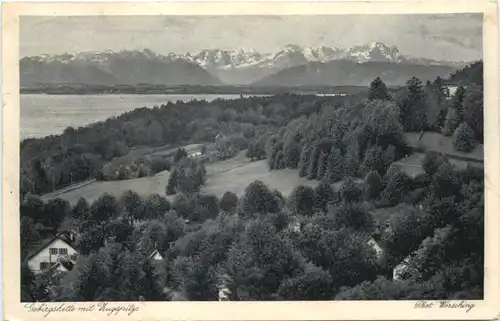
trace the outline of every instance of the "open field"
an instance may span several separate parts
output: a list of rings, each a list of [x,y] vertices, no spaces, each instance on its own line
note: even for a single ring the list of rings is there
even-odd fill
[[[155,176],[138,178],[128,180],[114,181],[96,181],[90,184],[83,186],[82,188],[74,189],[66,193],[59,194],[57,197],[67,200],[72,206],[75,205],[80,197],[84,197],[88,202],[92,202],[104,193],[108,193],[118,197],[128,190],[133,190],[143,196],[151,195],[151,194],[156,193],[165,194],[165,188],[169,174],[168,170],[157,174]],[[45,202],[49,199],[45,196],[41,196]]]
[[[234,158],[210,164],[207,165],[207,180],[202,189],[202,193],[213,194],[220,198],[227,191],[231,191],[240,196],[244,193],[245,188],[252,182],[256,180],[262,180],[270,189],[278,189],[284,196],[288,196],[295,187],[301,184],[313,187],[318,183],[316,180],[309,180],[299,177],[296,170],[288,169],[276,171],[269,171],[266,160],[257,161],[251,162],[245,155],[244,150]],[[88,202],[92,202],[97,198],[104,193],[109,193],[119,198],[127,189],[135,191],[142,196],[148,196],[155,193],[165,196],[165,189],[169,175],[169,171],[163,171],[154,176],[118,181],[97,181],[76,189],[58,195],[58,197],[65,199],[72,205],[76,204],[80,197],[84,197]],[[47,195],[42,198],[48,200]]]
[[[256,180],[260,180],[270,188],[279,190],[284,196],[288,196],[297,185],[305,185],[313,187],[319,182],[315,180],[308,180],[298,176],[297,170],[289,169],[285,169],[277,171],[269,171],[266,159],[252,162],[244,156],[243,151],[234,158],[228,160],[215,163],[207,166],[207,180],[202,189],[203,193],[212,194],[221,197],[226,191],[230,191],[240,196],[244,193],[245,188],[252,182]]]
[[[414,148],[425,151],[432,151],[447,155],[450,157],[467,161],[473,161],[480,163],[484,161],[484,147],[482,144],[478,144],[472,152],[466,153],[455,150],[453,146],[453,139],[434,132],[415,133],[405,132],[405,137],[409,145]]]

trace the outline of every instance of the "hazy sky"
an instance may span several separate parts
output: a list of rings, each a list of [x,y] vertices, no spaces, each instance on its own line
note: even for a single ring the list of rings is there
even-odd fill
[[[159,53],[166,54],[170,52],[181,53],[213,48],[227,49],[250,48],[263,52],[272,52],[289,44],[296,44],[302,46],[333,46],[346,47],[378,41],[397,46],[402,53],[412,56],[451,60],[474,60],[482,57],[482,14],[457,14],[455,15],[339,15],[307,16],[122,16],[22,17],[20,25],[20,57],[43,54],[101,50],[141,49],[147,48]]]

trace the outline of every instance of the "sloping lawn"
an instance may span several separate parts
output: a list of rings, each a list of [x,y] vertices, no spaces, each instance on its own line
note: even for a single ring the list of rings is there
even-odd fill
[[[235,192],[240,197],[244,192],[245,188],[251,183],[256,180],[261,180],[271,189],[278,189],[284,196],[288,196],[295,187],[301,184],[313,187],[318,183],[316,180],[308,180],[298,176],[297,170],[287,169],[276,171],[269,171],[266,160],[252,162],[244,156],[244,151],[231,159],[210,164],[207,165],[207,179],[205,184],[202,188],[202,193],[211,194],[221,197],[227,191]],[[144,197],[156,193],[165,196],[165,189],[169,176],[169,171],[163,171],[154,176],[117,181],[97,181],[77,189],[69,191],[58,196],[70,202],[71,205],[75,205],[80,197],[84,197],[88,202],[92,202],[104,193],[112,194],[118,198],[127,190],[132,190]],[[47,201],[47,197],[42,198]]]

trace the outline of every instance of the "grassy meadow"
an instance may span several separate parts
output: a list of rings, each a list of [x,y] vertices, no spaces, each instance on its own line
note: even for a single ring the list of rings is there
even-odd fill
[[[235,192],[240,197],[248,185],[255,180],[260,180],[270,188],[279,190],[284,196],[288,196],[297,185],[305,185],[313,187],[319,182],[317,181],[299,177],[297,171],[293,169],[286,169],[278,171],[270,171],[266,160],[263,160],[251,162],[245,155],[245,151],[241,151],[236,157],[230,159],[209,164],[206,165],[207,175],[206,182],[202,188],[202,193],[215,195],[220,198],[227,191]],[[148,196],[155,193],[165,196],[165,189],[169,176],[169,171],[163,171],[154,176],[116,181],[97,181],[79,188],[61,194],[56,196],[68,201],[71,205],[75,205],[80,197],[84,197],[90,204],[92,202],[104,193],[109,193],[119,198],[126,190],[132,190],[143,196]],[[45,201],[49,200],[46,196],[41,198]]]

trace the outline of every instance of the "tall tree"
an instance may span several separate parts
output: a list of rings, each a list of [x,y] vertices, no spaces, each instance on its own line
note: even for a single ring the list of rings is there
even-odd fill
[[[379,146],[373,146],[366,151],[365,157],[363,161],[362,167],[362,171],[365,175],[373,170],[377,171],[381,175],[385,175],[385,170],[386,162],[384,158],[384,153],[383,149]]]
[[[158,219],[163,217],[165,213],[169,211],[171,207],[171,205],[167,199],[158,194],[153,194],[143,201],[143,208],[144,214],[141,216],[148,219]]]
[[[457,123],[461,123],[464,119],[464,108],[463,104],[465,95],[466,94],[466,90],[463,86],[459,86],[456,90],[452,98],[451,103],[452,108],[456,111],[457,117]]]
[[[440,198],[442,198],[450,196],[454,196],[458,195],[460,188],[460,181],[458,173],[455,170],[452,164],[445,160],[439,167],[438,171],[434,175],[430,187],[433,196]]]
[[[308,162],[307,177],[309,179],[316,179],[317,177],[318,170],[319,164],[319,158],[321,153],[321,149],[318,143],[314,143],[309,158]]]
[[[274,228],[270,223],[261,220],[257,220],[249,223],[239,241],[235,243],[229,251],[227,263],[227,271],[232,282],[227,286],[235,293],[239,300],[269,300],[276,296],[280,285],[283,280],[297,275],[301,270],[301,261],[291,245],[277,234]]]
[[[318,160],[318,166],[317,179],[320,180],[324,177],[328,164],[328,153],[322,152],[321,152],[319,157]]]
[[[143,210],[143,201],[140,196],[136,192],[129,190],[124,192],[118,201],[124,212],[124,216],[131,220],[138,220],[143,218],[143,214],[145,214]]]
[[[81,197],[73,208],[72,210],[72,214],[74,218],[80,221],[83,221],[88,219],[90,215],[90,206],[86,199],[82,197]]]
[[[292,141],[292,142],[284,146],[284,159],[286,167],[293,168],[297,168],[301,157],[301,150],[299,145],[296,141]]]
[[[307,175],[307,171],[309,167],[309,160],[311,152],[312,149],[310,144],[305,144],[302,149],[301,152],[299,161],[298,166],[298,173],[300,177],[304,177]]]
[[[386,86],[384,82],[378,77],[374,79],[370,85],[370,87],[368,95],[368,99],[371,100],[391,100],[391,98],[389,94]]]
[[[20,231],[21,253],[21,257],[24,257],[28,250],[30,246],[41,238],[39,231],[36,226],[34,220],[30,217],[21,217],[20,224]]]
[[[365,178],[365,183],[367,186],[367,197],[370,199],[376,199],[380,196],[383,185],[382,183],[382,179],[378,172],[373,170],[369,172]]]
[[[381,195],[381,199],[388,201],[392,205],[396,205],[401,202],[404,196],[409,190],[411,188],[410,184],[411,180],[406,174],[401,171],[396,171],[390,178],[386,186]]]
[[[250,216],[256,214],[276,213],[280,210],[279,201],[277,198],[262,181],[255,181],[247,186],[243,195],[240,200],[239,209],[239,214],[245,216]]]
[[[183,193],[179,193],[177,194],[176,194],[172,202],[172,207],[181,218],[188,219],[191,215],[192,209],[192,205],[188,197]]]
[[[326,171],[325,172],[324,177],[327,182],[333,183],[338,181],[342,179],[344,175],[344,161],[342,157],[341,151],[336,147],[332,147],[332,148],[328,156],[327,163]]]
[[[115,197],[108,193],[104,193],[92,203],[91,208],[91,218],[98,222],[105,222],[117,217],[120,213],[120,208],[118,203]]]
[[[452,137],[453,141],[453,147],[458,151],[467,153],[472,151],[475,147],[476,143],[475,134],[471,127],[466,123],[462,123],[456,130]]]
[[[311,187],[307,186],[300,185],[295,188],[292,192],[289,198],[289,208],[294,212],[298,214],[303,215],[309,216],[313,214],[313,209],[315,201],[315,197],[313,189]]]
[[[329,213],[334,220],[334,224],[337,229],[350,228],[358,230],[362,230],[369,229],[374,226],[372,215],[368,213],[367,209],[363,204],[352,202],[343,202],[337,205],[329,207]]]
[[[390,217],[390,228],[382,235],[382,242],[385,248],[384,257],[385,262],[390,266],[394,266],[400,263],[407,256],[417,249],[421,243],[432,231],[429,221],[423,213],[414,208],[408,208],[397,212]]]
[[[360,172],[359,154],[358,150],[358,146],[357,141],[353,143],[348,145],[346,153],[344,157],[344,167],[345,175],[349,177],[358,177]]]
[[[326,180],[322,180],[315,188],[314,190],[315,202],[315,207],[320,209],[324,212],[326,212],[328,203],[334,200],[334,192],[331,186]]]
[[[484,138],[484,110],[483,112],[484,105],[483,100],[484,96],[482,87],[474,86],[468,87],[463,100],[463,120],[473,129],[475,133],[475,137],[479,142],[483,142]]]
[[[415,77],[411,77],[406,84],[406,94],[399,103],[401,124],[406,131],[413,131],[411,132],[420,131],[426,129],[427,124],[426,123],[426,95],[421,80]]]
[[[204,221],[208,219],[212,219],[216,217],[219,213],[220,207],[218,198],[214,195],[201,195],[196,198],[193,214],[193,221]]]
[[[362,201],[363,192],[360,186],[351,178],[347,178],[343,183],[340,189],[340,196],[343,201],[348,203],[353,202],[358,202]]]
[[[238,202],[238,198],[236,194],[228,191],[229,192],[225,192],[221,199],[220,204],[220,208],[225,211],[232,213],[234,213],[236,209]]]

